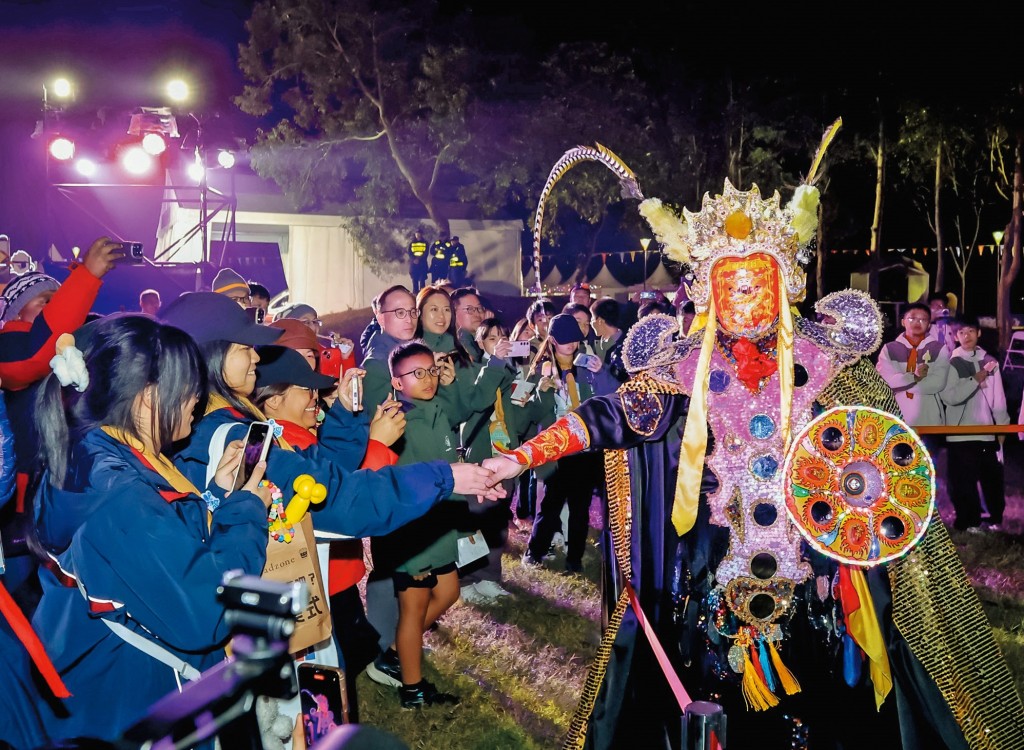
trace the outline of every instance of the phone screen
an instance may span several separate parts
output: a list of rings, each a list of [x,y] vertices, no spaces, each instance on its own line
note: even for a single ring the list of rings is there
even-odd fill
[[[338,726],[347,723],[347,709],[341,670],[316,664],[305,663],[298,666],[298,677],[301,700],[302,719],[307,747],[313,747],[333,729]]]
[[[269,425],[264,422],[254,422],[250,424],[247,434],[243,451],[243,457],[236,472],[233,486],[235,490],[239,490],[245,485],[256,466],[263,456],[263,450],[269,431]]]

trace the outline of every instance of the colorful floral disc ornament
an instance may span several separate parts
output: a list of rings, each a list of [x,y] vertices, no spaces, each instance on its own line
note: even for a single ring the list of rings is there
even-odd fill
[[[795,437],[783,468],[787,510],[794,524],[815,550],[845,563],[869,567],[897,558],[910,550],[924,534],[935,507],[935,470],[931,457],[914,431],[894,415],[866,407],[838,407],[815,418]]]

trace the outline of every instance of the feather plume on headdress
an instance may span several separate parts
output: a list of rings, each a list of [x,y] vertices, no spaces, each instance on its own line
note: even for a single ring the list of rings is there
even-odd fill
[[[650,198],[640,203],[639,210],[641,215],[647,222],[666,254],[673,259],[682,263],[687,263],[691,260],[686,248],[688,243],[686,222],[657,198]]]

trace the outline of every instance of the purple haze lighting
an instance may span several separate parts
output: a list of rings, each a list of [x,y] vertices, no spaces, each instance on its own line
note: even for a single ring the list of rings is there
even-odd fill
[[[83,177],[90,178],[96,174],[97,170],[97,164],[90,159],[82,158],[75,162],[76,171]]]
[[[49,153],[55,159],[61,161],[66,161],[73,158],[75,150],[74,142],[68,138],[63,136],[59,136],[50,142],[49,147]]]
[[[143,138],[141,144],[144,151],[152,156],[156,156],[163,153],[168,148],[165,140],[159,133],[147,133]]]
[[[121,157],[121,162],[124,169],[132,175],[141,175],[145,174],[151,170],[153,166],[153,158],[140,147],[135,146],[126,150]]]

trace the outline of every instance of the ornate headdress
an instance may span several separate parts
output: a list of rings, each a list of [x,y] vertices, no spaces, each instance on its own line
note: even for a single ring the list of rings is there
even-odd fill
[[[688,265],[694,277],[689,286],[689,294],[698,312],[706,312],[710,293],[709,274],[716,261],[723,256],[744,256],[756,253],[772,256],[779,263],[784,288],[790,303],[799,303],[805,296],[806,275],[799,263],[804,259],[803,252],[813,237],[818,224],[817,215],[819,196],[817,189],[808,183],[799,186],[791,202],[782,208],[777,190],[768,200],[762,199],[756,184],[748,191],[737,190],[726,178],[724,192],[713,199],[705,193],[701,210],[695,213],[684,208],[684,218],[678,216],[657,198],[645,199],[638,208],[654,232],[666,255],[679,262]]]
[[[780,289],[784,289],[790,305],[804,298],[806,277],[798,262],[818,226],[819,191],[813,186],[823,155],[842,123],[838,118],[825,132],[806,178],[784,209],[777,192],[766,202],[755,185],[747,192],[736,190],[726,179],[724,193],[713,199],[705,193],[700,213],[685,210],[682,218],[657,199],[644,199],[636,175],[614,153],[599,144],[596,148],[579,146],[566,152],[553,168],[542,191],[534,228],[534,265],[538,286],[540,275],[540,236],[546,199],[554,184],[574,165],[585,160],[601,162],[618,176],[623,196],[641,199],[640,210],[669,256],[690,266],[695,278],[689,294],[699,312],[704,314],[704,330],[683,438],[672,520],[679,535],[689,530],[695,521],[707,438],[707,380],[718,327],[710,276],[716,261],[727,256],[770,255],[778,264]],[[794,376],[793,360],[794,322],[788,303],[779,304],[776,348],[780,386],[780,426],[784,446],[788,448]]]

